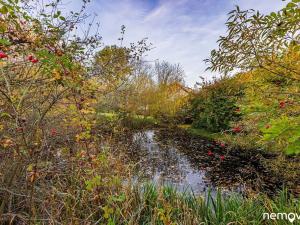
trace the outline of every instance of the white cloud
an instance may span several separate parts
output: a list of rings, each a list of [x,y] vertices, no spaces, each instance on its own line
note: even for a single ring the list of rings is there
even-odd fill
[[[157,59],[170,61],[172,63],[181,63],[185,70],[187,84],[191,86],[198,80],[200,75],[211,78],[212,74],[209,72],[204,72],[206,66],[202,60],[209,56],[211,50],[216,47],[216,41],[220,35],[224,34],[226,28],[224,24],[226,20],[228,11],[235,7],[233,5],[240,5],[242,9],[254,8],[266,13],[271,11],[280,9],[283,4],[280,0],[232,0],[228,1],[214,0],[160,0],[155,7],[151,9],[146,1],[128,0],[112,0],[108,1],[102,0],[94,0],[89,7],[89,12],[95,12],[100,16],[96,19],[100,21],[101,27],[100,33],[103,37],[104,44],[115,44],[120,34],[120,27],[124,24],[127,28],[126,30],[125,43],[137,41],[147,36],[150,42],[154,44],[155,49],[148,53],[147,60],[153,60]]]
[[[248,9],[252,8],[253,9],[258,10],[263,13],[268,13],[274,11],[280,10],[281,8],[287,4],[287,3],[281,0],[231,0],[231,4],[234,5],[238,5],[243,9]]]

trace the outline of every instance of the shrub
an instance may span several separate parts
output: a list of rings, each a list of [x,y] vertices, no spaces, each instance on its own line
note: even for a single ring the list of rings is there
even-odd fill
[[[193,124],[192,124],[194,128],[204,128],[214,132],[220,132],[218,131],[228,130],[232,121],[236,121],[240,119],[241,115],[239,112],[239,109],[237,105],[237,100],[242,94],[242,89],[237,85],[230,79],[226,78],[221,79],[210,82],[203,83],[201,89],[196,95],[192,97],[191,102],[191,112],[193,119]]]

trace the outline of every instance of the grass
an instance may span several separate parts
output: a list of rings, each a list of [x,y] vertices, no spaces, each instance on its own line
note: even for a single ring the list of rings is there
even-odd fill
[[[160,188],[153,184],[146,184],[141,186],[135,186],[126,191],[125,197],[122,202],[112,202],[110,206],[111,210],[111,215],[107,218],[110,224],[156,224],[160,225],[183,224],[189,225],[194,224],[209,224],[213,225],[238,224],[243,224],[247,225],[254,224],[291,224],[286,220],[263,220],[263,213],[300,213],[300,208],[299,200],[288,194],[287,191],[281,191],[277,197],[270,199],[262,194],[253,198],[244,198],[240,195],[232,195],[227,197],[223,197],[220,191],[214,196],[209,192],[204,196],[196,196],[189,192],[178,192],[172,187],[168,186]]]
[[[225,133],[221,132],[214,133],[204,129],[198,128],[194,128],[190,125],[183,124],[185,125],[179,125],[179,128],[186,130],[188,133],[196,136],[203,137],[208,139],[227,143],[229,146],[233,147],[237,147],[247,149],[260,148],[263,147],[259,145],[257,138],[255,138],[249,135],[233,135],[229,133]]]
[[[215,139],[221,136],[220,135],[219,133],[213,133],[204,129],[194,128],[190,125],[186,124],[181,124],[183,125],[179,125],[179,128],[181,128],[185,130],[189,133],[193,135],[204,137],[210,139]]]
[[[146,127],[155,127],[155,126],[159,125],[159,121],[153,117],[152,116],[134,115],[124,115],[126,116],[116,113],[118,112],[107,112],[105,113],[98,113],[98,116],[99,124],[114,124],[120,122],[122,126],[132,129],[138,129]]]
[[[158,120],[151,116],[134,115],[130,117],[129,116],[128,121],[126,121],[127,126],[129,126],[131,128],[137,128],[150,127],[157,126],[159,124]]]
[[[206,224],[213,225],[238,224],[252,225],[265,224],[276,224],[280,225],[289,224],[286,220],[270,221],[263,221],[262,213],[300,213],[300,200],[288,194],[286,190],[280,192],[277,197],[271,199],[262,194],[251,198],[245,198],[237,194],[223,197],[220,191],[215,194],[209,192],[204,196],[195,195],[191,192],[178,192],[173,186],[157,186],[153,183],[128,185],[122,184],[122,180],[127,179],[129,175],[122,164],[122,157],[114,158],[108,154],[102,153],[93,159],[81,156],[73,157],[70,161],[64,160],[55,161],[41,171],[34,183],[24,181],[28,172],[27,166],[20,163],[16,164],[2,163],[1,173],[5,173],[5,178],[10,179],[18,166],[20,167],[12,185],[10,181],[3,182],[0,186],[0,203],[3,213],[0,217],[0,224],[46,224],[80,224],[139,225],[180,225]],[[70,156],[66,155],[66,159]]]
[[[103,113],[98,113],[98,117],[99,117],[105,120],[110,121],[117,121],[118,119],[118,114],[111,112],[105,112],[107,113],[101,112]]]

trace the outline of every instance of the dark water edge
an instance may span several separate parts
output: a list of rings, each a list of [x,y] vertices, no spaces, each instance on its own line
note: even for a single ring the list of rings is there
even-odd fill
[[[262,159],[275,157],[271,153],[244,151],[240,149],[229,149],[229,147],[206,139],[189,135],[187,133],[177,129],[151,129],[134,132],[129,132],[118,137],[114,141],[113,148],[116,153],[121,150],[124,157],[124,162],[128,164],[134,165],[134,175],[133,180],[141,182],[146,182],[150,181],[160,185],[170,185],[174,186],[181,191],[192,191],[196,194],[201,194],[206,193],[208,189],[213,191],[220,189],[225,193],[242,193],[242,194],[262,192],[271,195],[284,187],[284,179],[272,175],[262,163]]]

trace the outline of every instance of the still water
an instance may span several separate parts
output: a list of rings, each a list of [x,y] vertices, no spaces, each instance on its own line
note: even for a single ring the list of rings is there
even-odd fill
[[[212,178],[218,178],[219,174],[214,175],[213,171],[216,166],[221,163],[216,154],[215,159],[211,159],[211,157],[207,156],[207,148],[211,147],[206,140],[199,140],[194,150],[189,147],[192,143],[184,143],[184,141],[177,141],[176,139],[164,136],[162,131],[158,130],[148,130],[133,134],[126,142],[131,144],[126,149],[126,157],[128,162],[135,165],[135,179],[141,181],[152,181],[158,184],[171,184],[176,187],[181,191],[190,190],[197,194],[206,192],[208,188],[214,191],[219,186],[226,192],[241,192],[243,184],[230,182],[230,185],[221,186],[216,184]],[[210,165],[212,160],[214,161],[213,165]]]

